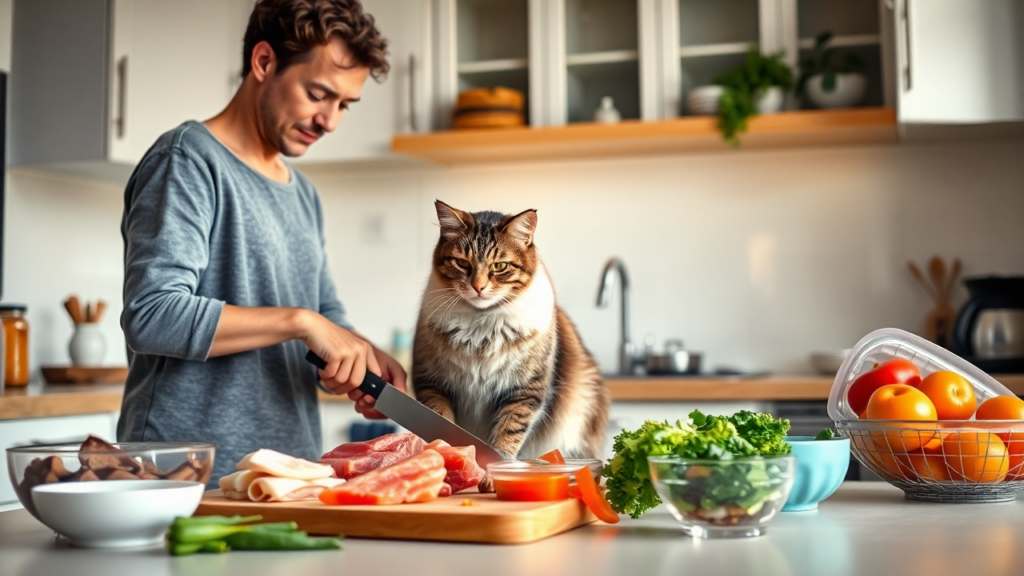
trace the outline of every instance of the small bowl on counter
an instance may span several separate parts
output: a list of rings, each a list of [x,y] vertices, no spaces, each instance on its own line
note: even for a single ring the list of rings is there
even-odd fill
[[[648,456],[652,482],[660,498],[688,535],[703,538],[730,538],[759,536],[765,533],[768,522],[782,509],[794,480],[796,459],[793,455],[737,458],[730,460],[707,460],[685,459],[674,456]]]
[[[837,437],[827,440],[816,440],[810,436],[787,436],[786,441],[792,446],[792,455],[797,458],[795,478],[783,511],[787,512],[816,510],[820,502],[831,496],[841,485],[847,474],[851,455],[851,443],[849,438]]]
[[[813,352],[809,357],[812,366],[818,374],[826,376],[835,376],[841,367],[843,362],[852,350],[849,349],[834,351],[825,351]]]
[[[117,482],[118,486],[127,487],[101,491],[110,499],[119,491],[133,492],[143,485],[131,486],[133,482],[145,482],[145,486],[151,486],[153,482],[187,482],[203,487],[208,483],[214,464],[215,446],[205,443],[135,442],[110,444],[91,437],[84,443],[25,446],[6,449],[6,455],[10,479],[21,504],[36,518],[46,523],[37,511],[33,495],[38,487],[54,485],[66,486]],[[77,498],[85,494],[77,489],[57,489],[54,493],[66,494],[70,498]]]
[[[48,527],[65,537],[74,546],[89,548],[121,548],[155,546],[162,544],[167,531],[177,516],[188,517],[195,512],[203,496],[205,485],[194,481],[152,480],[114,480],[97,482],[70,482],[45,484],[34,487],[31,494],[36,517]]]
[[[538,460],[497,462],[488,464],[487,471],[492,482],[498,500],[521,501],[554,501],[567,499],[570,495],[570,487],[575,484],[574,475],[581,470],[587,467],[595,480],[600,478],[602,467],[601,461],[594,459],[566,459],[565,463],[552,464]]]

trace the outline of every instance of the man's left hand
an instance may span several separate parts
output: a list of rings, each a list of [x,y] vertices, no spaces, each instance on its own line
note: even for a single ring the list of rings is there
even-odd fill
[[[407,374],[400,364],[390,356],[374,346],[373,352],[381,369],[381,378],[403,392],[407,392]],[[374,398],[363,393],[357,389],[348,393],[349,398],[356,403],[354,409],[368,419],[386,419],[386,416],[373,408]]]

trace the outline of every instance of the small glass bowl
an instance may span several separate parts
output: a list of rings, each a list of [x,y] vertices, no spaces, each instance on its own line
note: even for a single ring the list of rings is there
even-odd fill
[[[60,482],[122,480],[172,480],[208,484],[214,463],[215,447],[208,443],[130,442],[113,444],[114,450],[95,450],[81,452],[81,443],[26,446],[6,449],[6,455],[10,479],[21,504],[39,520],[31,494],[35,486]]]
[[[552,464],[539,460],[495,462],[487,465],[487,472],[494,484],[495,491],[499,499],[521,501],[543,501],[562,500],[569,497],[569,487],[575,485],[575,473],[587,467],[596,480],[600,478],[602,466],[601,461],[594,459],[567,459],[564,464]],[[516,482],[524,489],[520,489],[515,486]],[[528,481],[531,487],[525,487]]]
[[[682,525],[683,531],[690,536],[705,538],[727,538],[759,536],[766,533],[766,525],[785,504],[794,479],[796,458],[790,454],[777,456],[739,458],[731,460],[707,460],[685,459],[673,456],[652,456],[648,458],[652,482],[657,492],[672,514]],[[735,480],[741,478],[747,490],[737,491]]]

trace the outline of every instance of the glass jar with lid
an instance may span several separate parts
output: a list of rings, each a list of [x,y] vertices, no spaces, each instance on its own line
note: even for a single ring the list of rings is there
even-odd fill
[[[4,356],[4,382],[6,386],[23,386],[28,384],[29,378],[29,325],[26,315],[28,306],[22,305],[9,305],[0,305],[0,318],[3,328]]]

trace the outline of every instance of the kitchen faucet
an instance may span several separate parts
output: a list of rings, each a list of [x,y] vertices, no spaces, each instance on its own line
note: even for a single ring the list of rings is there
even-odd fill
[[[598,308],[607,308],[610,301],[610,294],[614,276],[618,274],[620,282],[621,294],[621,333],[618,370],[620,374],[632,374],[635,365],[643,360],[636,352],[631,339],[631,302],[628,276],[625,264],[618,258],[613,257],[607,261],[604,267],[596,304]]]

